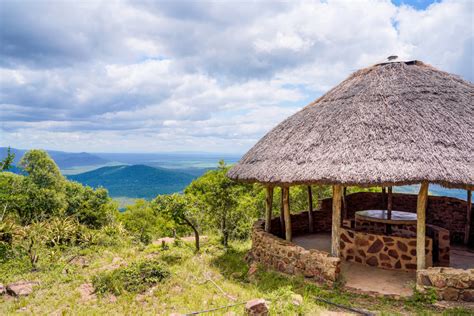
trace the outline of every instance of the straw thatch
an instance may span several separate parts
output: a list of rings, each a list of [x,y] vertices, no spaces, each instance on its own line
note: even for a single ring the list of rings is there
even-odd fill
[[[303,184],[334,184],[367,186],[372,185],[397,185],[417,183],[427,181],[450,187],[472,188],[474,183],[474,103],[474,85],[455,76],[417,61],[380,64],[358,71],[324,95],[278,125],[260,140],[227,174],[232,179],[278,185]]]

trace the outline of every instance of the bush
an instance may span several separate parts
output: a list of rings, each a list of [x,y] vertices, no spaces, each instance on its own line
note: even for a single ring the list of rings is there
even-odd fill
[[[109,293],[117,295],[127,292],[138,293],[142,292],[169,277],[170,273],[166,267],[158,260],[148,260],[134,263],[128,267],[121,268],[96,275],[93,279],[93,283],[96,293],[102,294]]]

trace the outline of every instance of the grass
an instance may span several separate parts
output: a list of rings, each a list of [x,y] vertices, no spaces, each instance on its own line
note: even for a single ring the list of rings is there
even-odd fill
[[[333,302],[374,311],[380,311],[384,314],[468,314],[468,310],[456,309],[441,311],[424,302],[412,302],[373,298],[366,296],[347,293],[341,290],[309,283],[301,277],[293,277],[266,270],[260,267],[255,275],[248,276],[248,266],[243,259],[250,246],[250,242],[232,242],[230,249],[224,249],[216,240],[212,238],[204,244],[200,253],[196,255],[190,243],[177,243],[164,250],[160,245],[139,246],[126,242],[114,247],[92,247],[84,249],[73,248],[57,257],[46,258],[40,263],[38,272],[31,272],[21,256],[9,261],[0,263],[0,282],[6,283],[19,280],[32,280],[41,282],[32,295],[18,299],[0,297],[0,314],[64,314],[87,315],[124,314],[151,314],[168,315],[172,313],[187,313],[234,304],[257,298],[264,298],[270,301],[271,315],[317,315],[335,307],[316,301],[313,297],[321,297]],[[157,262],[170,272],[170,276],[150,285],[146,285],[137,292],[124,291],[114,297],[110,294],[99,295],[94,299],[84,301],[78,289],[83,283],[90,283],[98,276],[128,269],[146,261]],[[210,315],[220,315],[232,310],[238,315],[243,314],[243,304],[226,309],[218,310]],[[83,257],[89,262],[88,266],[80,267],[68,262],[74,255]],[[304,296],[303,304],[297,306],[292,303],[294,293]]]

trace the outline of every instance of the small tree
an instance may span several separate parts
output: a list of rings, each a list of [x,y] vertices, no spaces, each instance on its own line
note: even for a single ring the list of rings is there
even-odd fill
[[[4,159],[0,161],[0,172],[3,171],[8,171],[12,166],[15,156],[15,154],[11,152],[11,148],[9,146],[7,150],[7,155]]]
[[[169,218],[179,225],[185,225],[192,229],[194,234],[196,251],[200,251],[200,239],[199,228],[203,213],[201,210],[202,205],[199,200],[191,196],[180,194],[172,194],[170,195],[159,195],[152,203],[158,214]]]
[[[212,170],[192,182],[185,190],[186,195],[192,196],[203,204],[207,222],[213,227],[219,229],[222,235],[222,243],[226,248],[230,237],[235,237],[236,232],[240,231],[239,227],[249,226],[248,225],[256,215],[251,209],[245,209],[238,206],[243,203],[256,205],[253,186],[248,184],[244,184],[233,181],[226,176],[228,169],[224,161],[220,161],[217,170]],[[251,203],[248,203],[249,198]]]

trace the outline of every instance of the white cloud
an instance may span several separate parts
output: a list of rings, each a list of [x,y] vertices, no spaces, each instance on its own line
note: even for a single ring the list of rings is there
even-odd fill
[[[0,145],[6,145],[82,151],[130,151],[203,150],[228,152],[245,151],[277,123],[326,91],[357,69],[379,62],[391,54],[423,60],[441,69],[459,74],[473,81],[473,3],[468,1],[445,1],[431,5],[425,10],[416,10],[407,6],[397,7],[388,1],[362,0],[358,1],[316,1],[231,3],[163,2],[145,2],[136,3],[117,1],[62,3],[52,6],[47,3],[1,1],[0,21]]]

